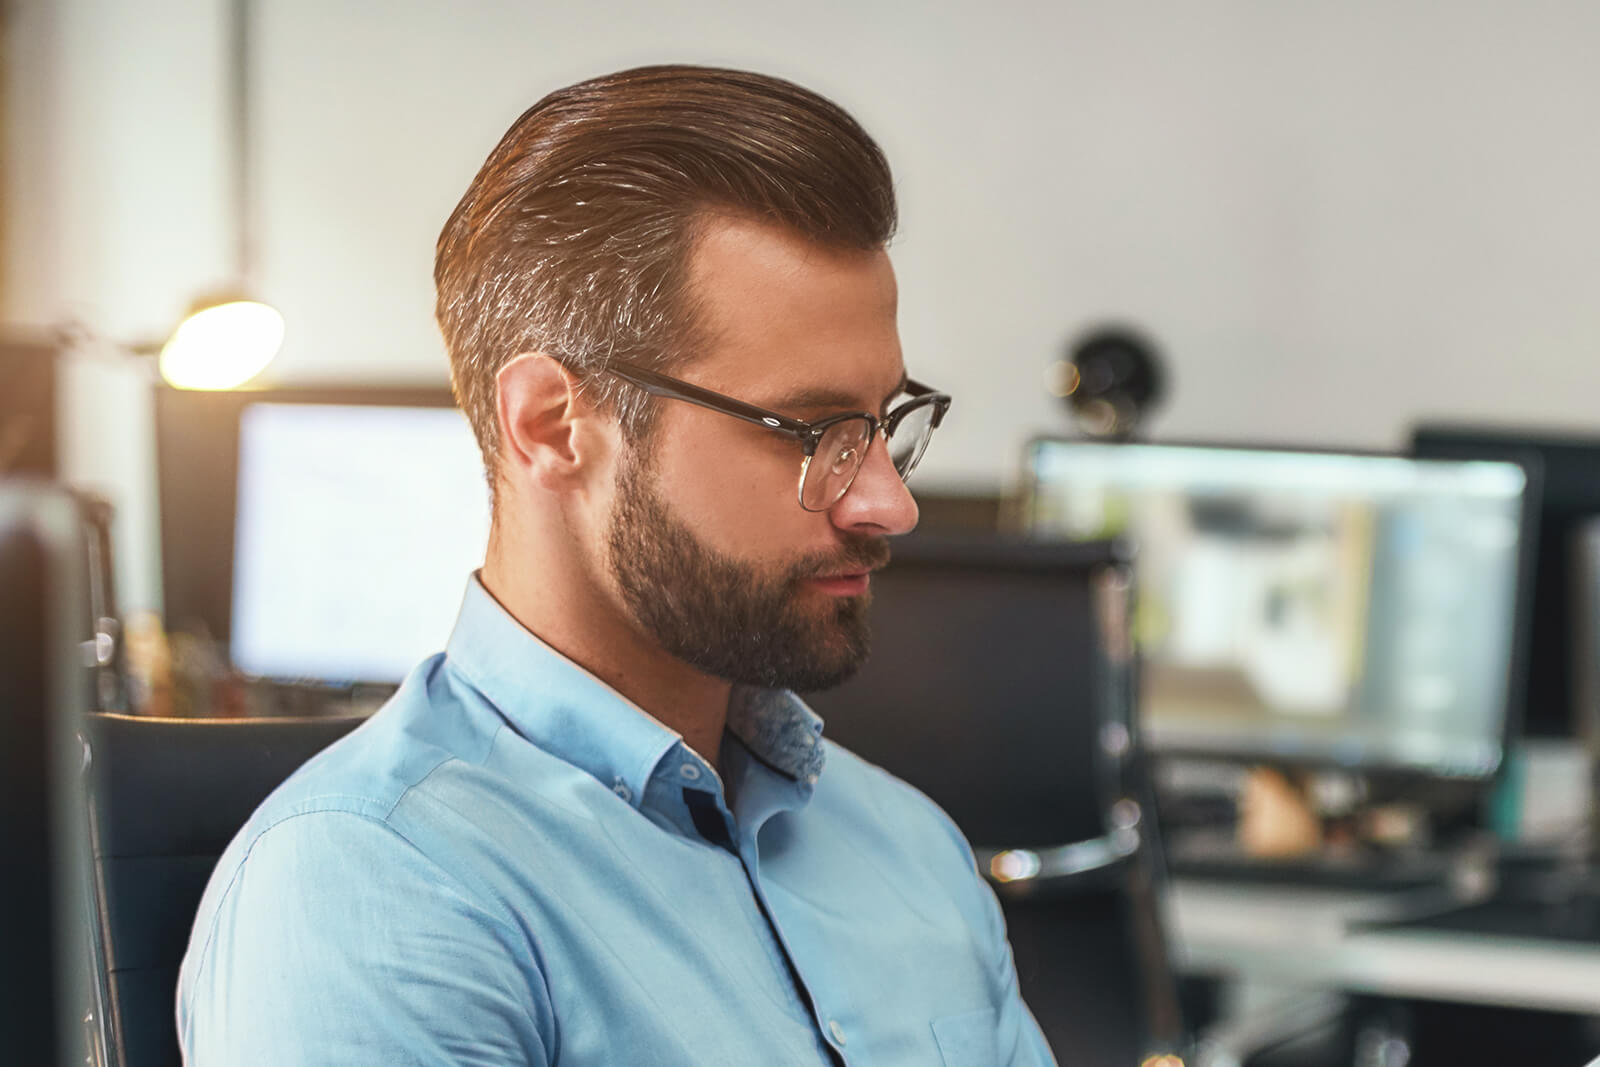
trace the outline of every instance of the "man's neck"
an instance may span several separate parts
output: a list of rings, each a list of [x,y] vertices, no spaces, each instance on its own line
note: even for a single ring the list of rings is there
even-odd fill
[[[682,737],[686,744],[720,772],[718,761],[732,684],[700,672],[665,652],[615,607],[609,593],[572,561],[551,561],[538,555],[515,553],[499,537],[492,537],[480,579],[486,590],[514,619],[549,646],[593,675]]]

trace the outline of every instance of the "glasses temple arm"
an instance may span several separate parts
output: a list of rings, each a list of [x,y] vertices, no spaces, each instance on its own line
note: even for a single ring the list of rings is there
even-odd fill
[[[810,425],[712,391],[703,389],[688,383],[680,383],[664,380],[653,373],[641,368],[606,368],[609,373],[628,381],[652,395],[675,399],[720,412],[766,428],[782,431],[803,440],[813,437],[814,433]]]

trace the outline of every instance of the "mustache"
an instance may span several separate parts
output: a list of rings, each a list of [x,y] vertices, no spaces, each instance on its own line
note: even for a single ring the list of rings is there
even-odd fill
[[[800,560],[791,568],[790,576],[793,581],[800,581],[821,576],[846,572],[870,571],[880,569],[890,562],[891,552],[887,535],[861,537],[857,536],[848,540],[840,552],[818,553]]]

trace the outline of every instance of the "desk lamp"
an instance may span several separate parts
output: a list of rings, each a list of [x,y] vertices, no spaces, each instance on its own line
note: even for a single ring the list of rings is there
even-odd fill
[[[233,0],[229,7],[232,52],[230,93],[232,148],[232,200],[236,281],[219,291],[198,299],[161,349],[159,364],[162,376],[178,389],[233,389],[259,374],[276,355],[284,339],[285,327],[282,313],[252,296],[255,252],[250,86],[250,0]]]

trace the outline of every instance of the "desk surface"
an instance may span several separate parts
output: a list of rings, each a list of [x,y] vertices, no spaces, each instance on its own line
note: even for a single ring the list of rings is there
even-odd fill
[[[1439,904],[1437,890],[1367,893],[1212,882],[1178,879],[1168,897],[1168,919],[1182,966],[1186,971],[1266,980],[1302,987],[1487,1004],[1600,1015],[1600,946],[1425,931],[1366,929],[1357,923],[1399,918]]]

